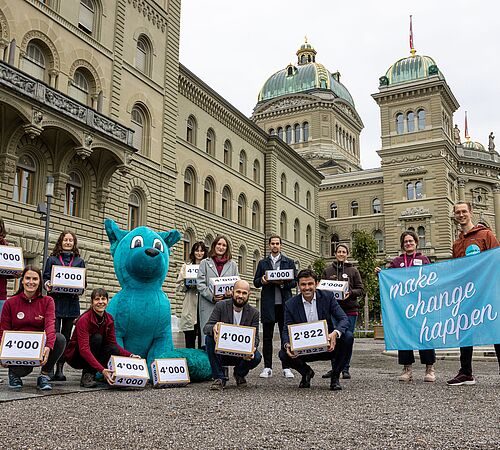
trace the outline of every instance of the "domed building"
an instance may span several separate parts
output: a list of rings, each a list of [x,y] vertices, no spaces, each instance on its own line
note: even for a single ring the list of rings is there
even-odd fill
[[[296,64],[291,64],[270,76],[265,82],[258,96],[258,102],[254,110],[252,118],[258,125],[272,135],[276,135],[292,147],[323,174],[343,173],[361,169],[360,160],[359,135],[364,126],[355,108],[354,100],[348,90],[340,80],[340,73],[330,71],[316,60],[317,51],[306,40],[296,52],[297,60]]]

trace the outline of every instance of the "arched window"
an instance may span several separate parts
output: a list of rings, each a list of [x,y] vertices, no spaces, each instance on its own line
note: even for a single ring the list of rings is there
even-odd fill
[[[140,223],[140,214],[141,200],[139,196],[136,192],[132,191],[129,197],[128,202],[128,221],[127,225],[129,230],[136,228]]]
[[[296,182],[294,185],[294,201],[297,203],[299,203],[300,197],[300,188],[298,183]]]
[[[193,145],[196,145],[196,136],[197,124],[196,120],[193,116],[189,116],[188,121],[187,119],[186,138],[187,142],[188,142]]]
[[[224,162],[225,164],[231,166],[232,158],[232,146],[230,141],[228,140],[227,139],[224,143],[224,156],[223,154]]]
[[[301,140],[301,128],[299,124],[295,124],[294,127],[294,141],[295,143],[299,143]]]
[[[406,185],[406,192],[407,200],[414,200],[415,198],[415,191],[413,182],[408,182]]]
[[[27,47],[26,52],[22,61],[22,70],[36,78],[43,81],[47,81],[46,70],[46,57],[44,52],[41,46],[34,42],[30,42]]]
[[[82,181],[80,176],[75,172],[71,172],[69,175],[69,180],[66,185],[65,198],[65,214],[72,216],[81,216],[82,185]]]
[[[294,243],[300,245],[300,222],[298,218],[294,220]]]
[[[207,234],[204,240],[204,242],[208,249],[211,245],[214,239],[214,238],[211,234]]]
[[[204,208],[205,210],[210,212],[214,212],[214,206],[215,184],[212,178],[211,177],[207,177],[204,184]]]
[[[260,184],[260,177],[261,173],[260,168],[260,164],[258,160],[256,159],[255,158],[253,165],[253,181],[259,184]]]
[[[407,113],[407,132],[414,132],[415,130],[415,116],[413,112],[411,111]]]
[[[260,260],[260,252],[257,250],[255,250],[253,254],[252,263],[252,273],[254,273],[255,274],[257,269],[258,263]]]
[[[35,163],[31,157],[27,155],[22,155],[19,159],[17,163],[12,197],[14,201],[18,201],[27,204],[32,204],[34,199],[34,181],[36,169]]]
[[[373,214],[377,214],[381,213],[381,202],[378,198],[374,198],[372,202],[372,212]]]
[[[238,259],[238,269],[240,274],[242,274],[246,272],[246,264],[247,254],[246,249],[243,245],[239,248]]]
[[[247,156],[245,150],[241,150],[240,152],[239,159],[239,173],[246,176],[247,170]]]
[[[280,235],[282,238],[283,239],[287,239],[287,216],[285,212],[283,211],[282,210],[280,217]]]
[[[377,251],[378,253],[382,253],[384,250],[384,239],[383,234],[381,230],[376,230],[373,235],[375,242],[376,240],[377,246]]]
[[[212,156],[215,156],[215,133],[213,129],[209,128],[206,135],[206,153]]]
[[[425,248],[426,246],[426,231],[424,226],[419,226],[417,229],[417,233],[419,241],[418,244],[418,248]]]
[[[330,205],[330,218],[334,218],[333,219],[338,217],[338,208],[336,202],[332,202]]]
[[[403,134],[404,132],[404,118],[402,113],[398,113],[396,116],[396,130],[397,134]]]
[[[279,139],[283,140],[283,129],[282,127],[278,127],[277,131],[277,135]]]
[[[415,182],[415,198],[417,199],[421,199],[423,196],[423,185],[422,181],[419,181]]]
[[[276,133],[275,129],[274,128],[270,128],[272,129],[269,129],[268,133],[270,134],[268,135],[275,135]]]
[[[280,190],[281,194],[286,195],[286,186],[287,182],[285,173],[282,173],[281,175],[280,186]]]
[[[195,181],[196,179],[194,170],[191,166],[185,169],[184,178],[184,202],[195,205],[195,199],[196,195],[195,188]]]
[[[335,256],[337,247],[339,243],[339,238],[338,234],[334,234],[331,236],[330,243],[330,252],[331,256]]]
[[[147,111],[143,105],[136,104],[133,108],[131,114],[131,127],[134,131],[133,142],[133,146],[138,149],[140,153],[144,155],[149,156],[149,115]]]
[[[80,0],[80,4],[78,26],[81,30],[95,37],[96,37],[98,29],[98,21],[100,14],[97,8],[98,4],[92,0]]]
[[[252,229],[258,231],[260,231],[260,205],[258,201],[254,201],[252,207]]]
[[[222,217],[224,218],[231,219],[231,197],[232,199],[231,191],[229,187],[230,186],[225,186],[222,191],[221,213]]]
[[[237,209],[238,215],[237,220],[240,225],[246,225],[246,216],[247,202],[246,198],[244,194],[240,194],[238,198],[238,211]]]
[[[350,205],[351,209],[351,214],[353,217],[359,215],[359,205],[357,201],[353,200]]]
[[[312,200],[310,191],[308,190],[306,194],[306,209],[310,211],[311,211],[312,207]]]
[[[152,48],[151,44],[149,40],[145,35],[141,34],[137,41],[136,53],[135,62],[135,67],[140,71],[149,76],[151,75],[152,67]]]
[[[76,69],[73,76],[73,80],[71,81],[69,86],[68,93],[73,98],[87,106],[92,107],[93,105],[92,98],[92,94],[95,94],[96,87],[95,82],[91,73],[85,68],[79,67],[81,68]]]
[[[418,126],[418,130],[424,130],[426,125],[426,113],[424,109],[419,109],[417,113]]]
[[[194,244],[195,238],[194,232],[189,228],[188,227],[183,234],[183,261],[188,261],[192,245]]]
[[[312,249],[312,230],[310,226],[308,225],[306,229],[306,248],[310,250]]]
[[[285,129],[285,131],[286,143],[289,144],[292,142],[292,127],[289,125],[287,125]]]
[[[302,138],[303,142],[307,142],[309,139],[309,126],[308,122],[304,122],[302,126]]]

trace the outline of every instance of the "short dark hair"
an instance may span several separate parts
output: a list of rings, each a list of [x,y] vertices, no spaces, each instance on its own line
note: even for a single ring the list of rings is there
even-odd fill
[[[202,259],[206,258],[208,254],[208,250],[204,242],[203,241],[199,241],[194,243],[191,249],[189,256],[189,260],[191,264],[195,264],[196,263],[196,259],[194,253],[200,248],[204,251],[204,255]]]
[[[21,275],[19,283],[19,287],[16,293],[16,295],[20,294],[20,293],[24,292],[24,286],[22,282],[23,279],[25,275],[28,271],[32,271],[37,273],[39,277],[39,285],[35,294],[35,297],[40,296],[42,293],[42,285],[43,283],[41,271],[39,268],[35,267],[32,265],[26,265]]]
[[[215,248],[218,242],[222,239],[224,239],[227,245],[226,251],[224,255],[229,260],[233,259],[232,258],[230,241],[229,240],[226,236],[222,235],[217,235],[213,241],[212,242],[208,255],[208,257],[212,258],[216,257]]]
[[[319,278],[317,274],[311,269],[304,269],[300,271],[297,276],[297,281],[300,281],[301,278],[307,278],[312,277],[317,283],[319,280]]]
[[[404,239],[406,236],[410,236],[414,239],[416,244],[418,244],[419,240],[418,236],[417,235],[414,231],[411,230],[407,230],[403,232],[400,237],[400,243],[401,249],[404,249]]]
[[[281,245],[282,241],[281,236],[276,234],[271,234],[273,235],[269,236],[268,240],[268,244],[270,244],[272,239],[279,239]]]
[[[93,300],[97,297],[101,297],[103,296],[109,299],[109,296],[107,291],[103,288],[95,288],[91,293],[91,300]]]
[[[472,204],[470,202],[464,201],[459,201],[455,203],[454,202],[453,208],[453,212],[455,212],[455,208],[456,206],[464,204],[467,205],[469,211],[472,212]]]
[[[339,247],[344,247],[346,250],[347,254],[349,254],[349,249],[347,245],[348,244],[340,243],[338,244],[337,245],[337,246],[335,250],[335,254],[336,253]]]

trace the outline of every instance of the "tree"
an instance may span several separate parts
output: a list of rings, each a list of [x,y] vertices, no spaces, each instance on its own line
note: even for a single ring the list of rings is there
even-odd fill
[[[312,267],[314,271],[318,276],[318,277],[322,277],[326,266],[326,261],[323,257],[319,257],[321,258],[318,258],[313,262]]]
[[[358,269],[362,278],[367,298],[373,301],[369,301],[369,310],[373,316],[377,315],[380,316],[380,303],[378,279],[374,269],[379,265],[377,258],[377,253],[378,247],[376,242],[372,236],[365,231],[357,230],[353,234],[353,245],[352,252],[353,256],[358,262]]]

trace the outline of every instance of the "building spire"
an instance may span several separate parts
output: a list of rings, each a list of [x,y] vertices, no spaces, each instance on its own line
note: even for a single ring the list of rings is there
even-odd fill
[[[467,115],[467,111],[465,111],[465,129],[464,131],[466,140],[469,141],[470,139],[470,137],[468,131],[468,126]]]
[[[412,22],[412,15],[410,15],[410,31],[409,38],[410,52],[412,57],[414,57],[416,52],[415,48],[414,47],[413,35]]]

